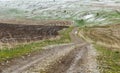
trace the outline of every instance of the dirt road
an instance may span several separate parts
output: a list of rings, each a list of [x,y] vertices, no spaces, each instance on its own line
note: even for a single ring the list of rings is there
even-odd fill
[[[90,44],[87,43],[80,39],[78,35],[77,37],[78,28],[76,26],[70,34],[72,41],[72,43],[68,44],[64,44],[56,46],[47,47],[45,48],[41,51],[39,51],[29,56],[18,59],[13,60],[13,62],[8,65],[10,66],[3,66],[2,71],[1,73],[99,73],[99,71],[97,69],[97,64],[95,60],[95,55],[96,55],[95,51]]]

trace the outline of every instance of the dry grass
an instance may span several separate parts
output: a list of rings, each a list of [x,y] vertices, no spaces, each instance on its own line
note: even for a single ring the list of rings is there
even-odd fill
[[[97,50],[99,54],[97,58],[99,65],[100,66],[98,66],[101,73],[120,73],[120,24],[115,24],[117,25],[110,25],[102,26],[86,27],[80,30],[80,34],[79,35],[83,37],[85,40],[90,42],[94,44],[94,46]]]
[[[90,39],[96,43],[103,46],[107,47],[111,49],[112,47],[112,49],[117,48],[117,49],[120,48],[120,31],[119,27],[120,29],[120,24],[115,24],[117,25],[113,25],[101,26],[87,27],[83,29],[83,34],[85,37]]]

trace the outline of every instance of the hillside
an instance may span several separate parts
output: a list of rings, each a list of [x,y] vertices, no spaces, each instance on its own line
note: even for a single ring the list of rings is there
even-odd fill
[[[0,73],[120,73],[120,0],[0,0]]]

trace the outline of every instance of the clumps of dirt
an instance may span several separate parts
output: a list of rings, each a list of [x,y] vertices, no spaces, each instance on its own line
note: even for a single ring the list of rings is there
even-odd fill
[[[45,25],[47,26],[41,25],[26,25],[18,24],[14,24],[0,23],[0,42],[4,43],[17,42],[21,42],[28,41],[26,42],[40,40],[49,38],[54,37],[58,35],[59,35],[58,31],[64,29],[64,28],[68,28],[68,26],[53,26],[47,25],[49,26]]]

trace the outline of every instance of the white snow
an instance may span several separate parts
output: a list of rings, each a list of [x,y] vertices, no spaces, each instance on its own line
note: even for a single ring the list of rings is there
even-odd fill
[[[14,1],[12,0],[0,0],[1,1]]]
[[[96,20],[95,16],[94,14],[90,14],[89,12],[95,10],[100,10],[100,8],[98,7],[94,7],[94,8],[87,5],[91,5],[90,4],[95,2],[97,3],[104,2],[104,0],[99,1],[87,0],[55,0],[55,2],[52,0],[0,0],[0,18],[6,17],[13,18],[23,17],[27,18],[38,19],[50,19],[48,18],[53,19],[75,19],[73,20],[82,19],[80,18],[84,19],[89,22],[94,21],[96,21],[94,20],[101,22],[99,21],[104,21],[103,18],[101,19]],[[84,15],[83,16],[84,12],[88,12],[88,14]],[[115,3],[111,1],[108,2],[111,2],[113,4]]]
[[[85,16],[82,18],[85,19],[93,18],[95,16],[92,14],[90,14]]]

